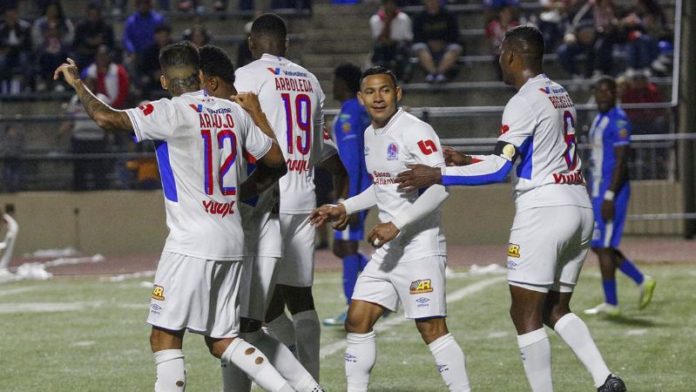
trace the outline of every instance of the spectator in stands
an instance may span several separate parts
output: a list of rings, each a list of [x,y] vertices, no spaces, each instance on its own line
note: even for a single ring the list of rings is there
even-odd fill
[[[53,72],[67,57],[72,46],[75,31],[72,22],[65,15],[60,1],[55,0],[48,3],[44,11],[43,16],[35,20],[32,29],[32,39],[38,61],[39,71],[37,86],[37,90],[41,91],[49,87],[54,86],[56,90],[61,90],[65,87],[59,83],[53,83]]]
[[[130,84],[128,74],[124,66],[113,62],[110,49],[105,45],[100,45],[94,63],[87,67],[82,73],[82,77],[95,80],[95,87],[94,92],[100,93],[108,97],[110,105],[114,108],[121,109],[126,106]]]
[[[4,10],[4,19],[0,26],[0,76],[1,90],[2,94],[16,94],[26,87],[31,85],[32,73],[31,59],[32,55],[31,30],[31,24],[28,22],[19,18],[18,11],[16,6],[10,6]]]
[[[563,37],[568,21],[569,16],[572,16],[579,6],[580,0],[538,0],[542,9],[538,16],[537,21],[538,27],[544,38],[546,53],[554,53]]]
[[[182,39],[190,41],[198,48],[199,48],[209,43],[211,39],[210,35],[208,31],[202,24],[197,24],[192,27],[185,30],[182,35]]]
[[[160,14],[152,9],[152,0],[135,0],[136,11],[127,18],[124,28],[122,43],[123,48],[126,52],[125,64],[130,68],[135,67],[138,55],[154,43],[154,36],[155,28],[164,22],[164,17]]]
[[[413,38],[413,32],[411,19],[406,13],[402,12],[397,8],[396,0],[382,0],[382,6],[377,13],[371,16],[370,21],[370,25],[373,41],[374,39],[373,51],[371,61],[373,65],[380,66],[390,69],[395,73],[398,79],[403,79],[407,67],[409,63],[410,45]]]
[[[115,44],[113,27],[105,21],[102,15],[102,8],[100,3],[96,0],[92,0],[86,7],[86,18],[77,23],[73,45],[73,55],[80,68],[84,68],[93,61],[97,53],[99,46],[105,45],[111,50],[115,49]]]
[[[21,160],[25,145],[25,140],[24,133],[15,124],[8,124],[5,128],[0,145],[2,151],[3,173],[3,178],[4,190],[8,192],[15,192],[19,190],[21,180],[22,166],[22,160]]]
[[[430,83],[439,83],[446,82],[448,77],[452,77],[456,72],[455,68],[458,58],[462,51],[462,47],[459,43],[459,29],[456,17],[441,6],[439,0],[424,0],[425,10],[414,18],[413,28],[414,36],[413,50],[418,57],[420,64],[427,73],[425,80]]]
[[[493,67],[496,71],[499,80],[502,80],[502,72],[499,65],[500,48],[507,31],[519,25],[515,10],[511,7],[505,6],[500,8],[497,14],[486,26],[485,30],[486,38],[488,39],[493,57]]]
[[[591,0],[584,4],[575,15],[564,36],[564,44],[559,47],[558,52],[559,61],[565,70],[577,78],[583,76],[587,78],[602,74],[613,75],[613,48],[618,34],[617,30],[618,22],[615,7],[612,0]],[[585,66],[582,75],[577,63],[577,58],[581,55],[585,55]]]
[[[105,153],[107,149],[107,134],[88,116],[76,93],[71,99],[67,107],[67,115],[71,119],[62,123],[59,132],[59,137],[70,133],[70,151],[74,154],[92,154]],[[103,158],[93,159],[82,159],[78,156],[73,162],[73,190],[80,191],[92,189],[106,189],[108,185],[106,162]],[[95,95],[104,102],[110,102],[109,98],[101,93],[97,93],[94,79],[89,78],[82,80],[91,91],[95,91]]]
[[[621,20],[621,24],[628,48],[628,67],[639,72],[646,69],[651,69],[661,74],[666,74],[668,70],[667,65],[670,59],[658,58],[660,54],[659,40],[671,40],[671,34],[666,17],[659,4],[654,0],[635,0],[633,6],[629,8],[625,15]]]
[[[138,87],[142,89],[142,98],[153,99],[153,92],[162,91],[160,81],[161,72],[159,62],[159,53],[162,48],[167,45],[173,43],[171,36],[171,27],[165,23],[156,27],[154,35],[154,43],[142,52],[138,59],[137,72],[140,82]]]
[[[649,73],[645,71],[627,75],[629,80],[621,96],[621,104],[646,103],[664,103],[665,99],[658,86],[649,80]],[[661,133],[665,133],[669,132],[669,113],[667,109],[658,109],[624,109],[627,115],[632,122],[634,134]]]

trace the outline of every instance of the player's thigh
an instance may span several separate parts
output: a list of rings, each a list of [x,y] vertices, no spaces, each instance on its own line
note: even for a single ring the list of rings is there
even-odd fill
[[[577,215],[574,211],[577,207],[556,206],[529,209],[517,213],[514,220],[509,242],[507,260],[508,280],[511,285],[519,286],[533,290],[546,292],[555,281],[558,260],[566,242],[576,231],[579,223]]]
[[[577,282],[592,241],[593,224],[594,224],[592,211],[587,208],[576,208],[578,219],[576,231],[572,237],[568,240],[559,257],[559,263],[554,284],[552,290],[562,293],[572,293]]]
[[[314,252],[315,230],[314,226],[309,223],[309,214],[280,214],[280,220],[281,234],[283,241],[283,255],[279,267],[277,282],[279,284],[296,287],[311,287],[313,282],[314,264]]]
[[[238,295],[242,266],[242,262],[226,261],[212,261],[164,251],[160,259],[155,277],[148,319],[148,323],[158,327],[174,331],[187,329],[193,332],[219,337],[231,337],[237,335],[239,311]]]
[[[241,312],[241,316],[243,317],[262,321],[271,298],[277,277],[277,265],[279,261],[279,257],[249,256],[245,256],[244,261],[243,276],[241,282],[240,296]]]
[[[390,272],[382,269],[382,265],[373,262],[369,262],[358,278],[355,285],[352,300],[359,300],[379,305],[384,308],[395,311],[398,305],[399,300],[399,296],[395,288],[390,279]]]
[[[403,307],[406,318],[415,319],[446,316],[446,281],[445,277],[446,257],[442,256],[430,256],[419,260],[398,264],[389,274],[392,282],[398,293]]]

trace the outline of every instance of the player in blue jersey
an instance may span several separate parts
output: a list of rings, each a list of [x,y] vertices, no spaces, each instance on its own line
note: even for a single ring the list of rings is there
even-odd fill
[[[643,309],[650,303],[656,283],[651,277],[643,275],[639,269],[618,249],[622,234],[630,195],[630,189],[627,165],[629,146],[631,135],[631,125],[627,116],[622,109],[616,106],[617,90],[616,82],[610,77],[603,77],[595,83],[594,93],[599,112],[593,122],[589,136],[591,145],[590,186],[595,221],[595,225],[591,247],[599,258],[605,301],[601,304],[584,312],[588,314],[597,314],[618,315],[619,311],[615,272],[617,268],[640,286],[639,309]]]
[[[364,107],[359,103],[357,96],[360,86],[360,80],[362,72],[358,66],[351,64],[341,64],[334,70],[333,94],[335,99],[341,102],[341,109],[334,122],[332,133],[332,137],[337,145],[339,156],[348,173],[349,181],[349,189],[347,197],[352,197],[361,193],[372,184],[366,169],[364,157],[364,131],[370,124],[370,119]],[[349,305],[358,275],[363,269],[367,263],[367,258],[359,252],[359,242],[364,238],[364,223],[368,211],[363,211],[352,215],[348,227],[340,231],[336,230],[333,248],[334,254],[343,260],[343,287],[346,300]],[[346,318],[346,311],[335,317],[322,320],[325,326],[343,326]]]

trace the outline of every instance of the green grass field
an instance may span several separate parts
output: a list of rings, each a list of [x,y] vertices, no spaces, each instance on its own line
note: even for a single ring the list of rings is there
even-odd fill
[[[115,282],[103,278],[85,277],[8,283],[0,284],[0,391],[34,392],[39,391],[151,391],[154,380],[154,367],[148,343],[149,328],[145,323],[149,291],[141,278]],[[693,372],[696,368],[696,292],[693,288],[696,272],[692,264],[644,266],[644,270],[656,277],[658,284],[653,304],[641,313],[636,309],[638,290],[628,280],[620,278],[619,286],[623,317],[612,319],[583,316],[580,311],[602,301],[598,270],[591,267],[585,269],[572,304],[589,326],[610,368],[624,378],[630,391],[696,391]],[[448,280],[450,299],[448,325],[467,355],[468,372],[474,391],[528,391],[517,348],[514,331],[507,314],[509,303],[507,288],[503,275],[470,276],[466,275]],[[372,375],[371,391],[445,391],[427,348],[420,339],[412,322],[396,314],[378,324],[378,360]],[[219,362],[209,355],[200,336],[188,334],[184,346],[188,372],[188,391],[220,391]],[[591,378],[562,341],[549,331],[552,345],[555,391],[592,391]],[[343,370],[343,332],[339,328],[322,330],[322,382],[329,391],[345,390]],[[320,317],[334,316],[343,308],[339,273],[318,273],[315,291]]]

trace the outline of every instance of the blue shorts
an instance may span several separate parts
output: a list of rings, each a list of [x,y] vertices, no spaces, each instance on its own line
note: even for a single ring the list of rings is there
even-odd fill
[[[367,214],[367,211],[363,211],[358,214],[358,220],[357,224],[353,225],[349,225],[345,230],[340,231],[336,230],[335,233],[335,240],[355,241],[359,241],[363,240],[364,236],[364,227]]]
[[[601,212],[601,206],[603,202],[603,197],[593,198],[592,202],[593,206],[595,223],[591,247],[594,248],[618,248],[622,236],[627,213],[630,195],[630,186],[624,186],[622,190],[615,196],[615,208],[614,219],[610,222],[606,222],[602,219]]]

